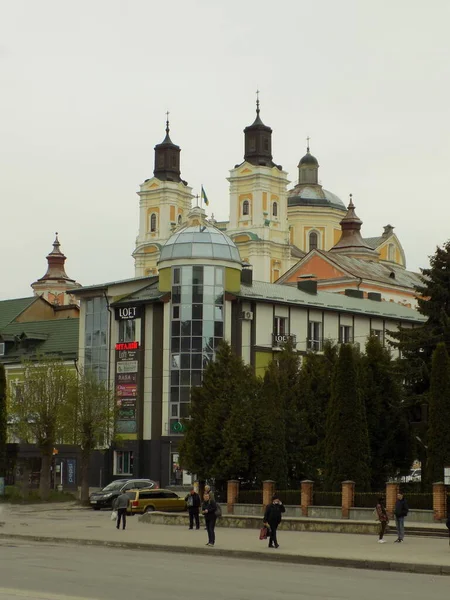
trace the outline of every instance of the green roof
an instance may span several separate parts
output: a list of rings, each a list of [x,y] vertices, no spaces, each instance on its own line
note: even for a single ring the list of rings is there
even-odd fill
[[[34,302],[37,300],[38,296],[33,296],[31,297],[23,298],[6,300],[0,301],[0,330],[10,323],[16,318],[27,308]]]
[[[241,284],[241,290],[236,296],[250,300],[289,304],[334,311],[368,315],[375,317],[421,323],[427,319],[417,311],[394,302],[378,301],[351,297],[336,293],[319,291],[315,294],[308,293],[293,286],[280,284],[273,284],[257,281],[253,281],[252,285]]]
[[[32,354],[40,353],[45,354],[56,354],[66,358],[76,358],[78,354],[78,344],[80,320],[77,318],[66,318],[44,321],[40,321],[24,323],[12,323],[3,329],[1,333],[7,335],[22,336],[36,341]],[[4,363],[14,359],[14,362],[19,358],[32,356],[23,348],[18,348],[17,350],[7,351],[4,357]]]

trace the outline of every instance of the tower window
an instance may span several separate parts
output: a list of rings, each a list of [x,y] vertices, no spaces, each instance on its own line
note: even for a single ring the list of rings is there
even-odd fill
[[[278,206],[277,202],[274,202],[272,206],[272,215],[274,216],[278,216]]]
[[[245,199],[242,205],[242,214],[245,215],[249,215],[249,201]]]
[[[157,219],[156,214],[154,213],[151,214],[150,223],[150,230],[151,232],[155,232],[156,231]]]
[[[315,232],[311,232],[309,235],[309,249],[310,251],[318,248],[318,234]]]

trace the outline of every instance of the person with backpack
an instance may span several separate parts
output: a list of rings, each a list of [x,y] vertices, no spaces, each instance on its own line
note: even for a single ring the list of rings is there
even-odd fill
[[[394,513],[396,526],[398,537],[395,543],[399,543],[403,542],[404,538],[404,518],[408,515],[409,509],[408,505],[404,496],[400,491],[397,495],[397,499],[395,504]]]
[[[385,543],[385,540],[383,538],[389,521],[386,509],[384,503],[384,499],[381,497],[379,497],[377,502],[376,509],[375,509],[379,523],[380,523],[378,543]]]
[[[272,498],[272,503],[267,505],[264,516],[264,525],[269,528],[270,534],[268,548],[278,548],[279,546],[277,539],[277,529],[282,519],[282,515],[285,511],[285,508],[282,503],[277,494],[274,494]]]
[[[211,494],[205,493],[203,497],[202,509],[202,513],[205,519],[206,527],[208,534],[208,541],[207,546],[215,546],[215,527],[217,515],[216,516],[217,506],[216,501],[209,496]]]

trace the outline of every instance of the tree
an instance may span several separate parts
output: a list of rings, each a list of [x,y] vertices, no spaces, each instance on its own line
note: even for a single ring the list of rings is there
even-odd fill
[[[371,336],[366,345],[365,353],[361,358],[361,388],[364,400],[371,454],[371,487],[375,490],[381,490],[390,476],[408,471],[413,460],[412,449],[412,442],[406,413],[402,407],[401,386],[389,350],[384,348],[377,337]]]
[[[39,490],[42,500],[48,499],[51,479],[50,472],[54,447],[61,438],[64,430],[63,417],[64,409],[73,380],[74,374],[62,361],[56,358],[41,358],[36,362],[24,362],[24,376],[22,393],[15,396],[12,400],[11,410],[15,421],[14,429],[18,438],[28,442],[36,442],[40,450],[42,459],[41,463],[40,484]]]
[[[6,378],[4,365],[0,364],[0,477],[5,477],[6,473],[6,454],[7,432],[7,418],[6,395]]]
[[[357,358],[355,349],[349,344],[343,344],[340,348],[338,359],[334,370],[331,397],[327,413],[326,432],[326,481],[330,490],[340,490],[342,480],[354,480],[360,489],[365,490],[370,488],[370,472],[369,468],[370,456],[368,431],[364,407],[359,387]]]
[[[63,413],[64,426],[67,439],[73,438],[73,443],[80,446],[81,452],[81,503],[87,504],[89,500],[89,465],[91,456],[96,447],[106,440],[110,440],[113,434],[115,418],[117,412],[113,397],[104,382],[100,381],[92,371],[79,371],[77,377],[73,379]]]
[[[254,407],[258,385],[250,367],[244,364],[241,358],[233,353],[229,344],[223,341],[217,350],[215,360],[209,363],[204,371],[202,385],[191,389],[190,417],[185,421],[186,433],[180,445],[180,461],[184,468],[196,474],[200,479],[213,478],[224,480],[240,477],[248,480],[254,476]]]
[[[431,383],[429,399],[428,443],[427,478],[430,483],[443,481],[444,467],[450,466],[450,359],[444,342],[438,344],[433,354],[432,360]]]

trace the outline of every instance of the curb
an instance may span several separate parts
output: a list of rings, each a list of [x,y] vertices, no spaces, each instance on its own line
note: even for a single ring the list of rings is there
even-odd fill
[[[278,553],[263,553],[258,551],[223,549],[218,548],[210,549],[203,547],[187,547],[159,544],[94,540],[71,538],[61,538],[55,537],[0,533],[0,539],[18,539],[26,541],[57,544],[102,547],[133,550],[168,552],[193,555],[203,555],[273,562],[347,568],[351,568],[381,571],[402,572],[450,576],[450,565],[434,565],[415,563],[404,563],[374,560],[318,557],[303,555],[294,555]]]

